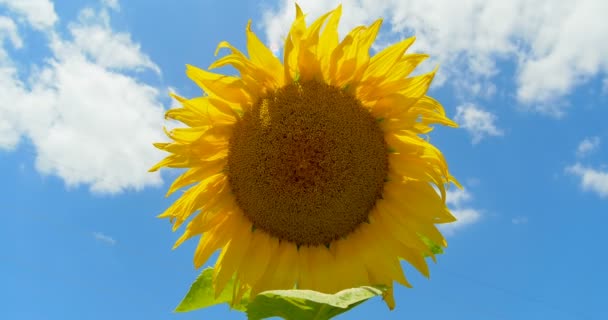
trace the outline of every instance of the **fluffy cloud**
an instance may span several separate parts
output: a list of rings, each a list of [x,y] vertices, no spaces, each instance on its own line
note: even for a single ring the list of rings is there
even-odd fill
[[[102,67],[121,70],[129,70],[131,69],[141,71],[148,69],[160,74],[160,69],[152,62],[148,56],[141,52],[140,46],[132,41],[128,33],[117,33],[110,28],[108,14],[105,10],[98,13],[90,9],[84,9],[80,14],[77,23],[72,23],[69,28],[74,41],[67,44],[59,43],[69,48],[60,48],[64,50],[77,50],[89,57],[94,63]]]
[[[0,44],[2,44],[8,39],[15,48],[21,48],[23,44],[21,38],[18,33],[16,24],[10,17],[0,16]],[[6,54],[3,47],[0,47],[0,59],[6,59]]]
[[[600,144],[600,138],[596,136],[592,137],[589,137],[582,140],[579,144],[576,153],[577,156],[582,158],[596,151]]]
[[[530,109],[559,115],[566,104],[557,102],[559,98],[567,94],[577,85],[599,74],[606,74],[608,70],[608,35],[608,24],[596,22],[591,29],[588,21],[604,21],[604,12],[608,12],[608,2],[603,0],[543,0],[533,1],[521,0],[505,1],[495,0],[435,1],[413,0],[359,0],[344,2],[342,23],[340,27],[341,35],[359,24],[368,24],[375,18],[383,16],[388,24],[379,38],[380,43],[388,43],[413,33],[419,37],[413,51],[425,51],[435,56],[442,66],[439,76],[461,87],[474,89],[481,86],[481,92],[491,91],[492,86],[489,82],[499,71],[496,65],[497,59],[510,59],[517,67],[514,81],[517,86],[517,100]],[[279,48],[294,16],[294,0],[282,0],[277,9],[266,12],[263,24],[271,47]],[[337,6],[340,1],[307,1],[298,1],[308,16],[308,21]]]
[[[119,10],[120,8],[120,6],[118,0],[102,0],[104,4],[110,8],[115,10]]]
[[[608,172],[600,170],[585,166],[579,163],[573,165],[566,168],[566,172],[574,175],[580,178],[580,184],[583,190],[593,192],[597,194],[602,198],[608,198]]]
[[[440,229],[447,235],[452,235],[456,231],[476,222],[481,218],[481,213],[479,210],[469,207],[468,203],[472,198],[471,194],[465,189],[458,189],[454,190],[449,190],[447,194],[447,203],[453,215],[457,218],[456,222],[443,225],[440,225]]]
[[[484,138],[490,136],[502,136],[504,132],[495,125],[496,117],[495,115],[472,104],[466,104],[457,107],[457,112],[455,116],[455,121],[463,128],[469,132],[472,137],[473,144],[477,144]]]
[[[33,27],[40,30],[44,30],[53,26],[58,19],[58,18],[54,10],[54,6],[52,2],[48,0],[0,0],[0,5],[4,5],[21,16],[25,18],[28,23]]]
[[[576,162],[576,163],[565,168],[565,172],[580,178],[580,185],[583,190],[593,192],[597,194],[602,198],[608,198],[608,171],[601,169],[591,167],[580,162]],[[599,148],[600,142],[600,138],[596,136],[583,139],[579,144],[576,151],[577,158],[581,159],[594,152]]]
[[[0,112],[3,116],[0,122],[0,149],[14,149],[22,137],[28,138],[36,149],[36,168],[42,173],[55,175],[63,179],[68,186],[89,185],[93,192],[114,193],[129,189],[139,190],[147,185],[156,185],[162,183],[160,175],[147,173],[147,169],[163,156],[152,147],[150,142],[162,140],[159,128],[163,125],[163,109],[158,89],[144,83],[129,75],[125,71],[151,71],[157,73],[159,69],[127,34],[114,32],[110,27],[107,9],[103,8],[98,12],[87,9],[82,11],[77,21],[69,25],[71,38],[65,38],[55,31],[47,31],[45,35],[53,55],[46,58],[44,64],[33,66],[25,81],[20,78],[14,61],[5,55],[0,64]],[[35,6],[16,6],[7,6],[16,13],[26,16],[34,29],[38,26],[27,8],[39,8]],[[86,32],[91,32],[92,36],[83,39]],[[4,29],[0,19],[0,35]],[[120,52],[110,53],[106,47]]]

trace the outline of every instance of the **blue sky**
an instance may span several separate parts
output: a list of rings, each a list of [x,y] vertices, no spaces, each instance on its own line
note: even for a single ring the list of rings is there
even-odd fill
[[[245,319],[243,315],[221,306],[186,314],[171,313],[198,273],[191,264],[195,242],[188,242],[175,251],[170,249],[180,233],[172,233],[168,221],[154,218],[174,200],[163,195],[177,172],[146,173],[147,169],[164,155],[150,144],[165,139],[162,135],[163,111],[172,105],[167,93],[173,90],[185,96],[199,96],[200,90],[184,76],[185,64],[207,67],[212,61],[216,45],[224,39],[243,49],[247,19],[253,19],[254,30],[275,50],[280,50],[280,40],[294,14],[292,1],[134,1],[0,0],[0,169],[4,173],[0,183],[3,222],[0,226],[0,319]],[[445,154],[453,173],[466,186],[463,191],[452,190],[447,201],[461,221],[445,228],[450,247],[431,268],[430,281],[403,265],[414,289],[396,288],[397,310],[389,312],[380,299],[371,300],[341,319],[418,319],[607,319],[605,286],[608,282],[601,238],[608,221],[608,127],[604,126],[608,111],[608,26],[601,12],[608,12],[606,1],[459,1],[395,1],[346,1],[341,32],[384,16],[385,22],[375,50],[415,33],[418,40],[412,50],[431,53],[434,57],[421,68],[427,70],[440,63],[440,72],[429,94],[443,103],[448,114],[460,123],[461,129],[436,128],[430,138]],[[337,2],[301,1],[302,9],[312,18],[336,6]]]

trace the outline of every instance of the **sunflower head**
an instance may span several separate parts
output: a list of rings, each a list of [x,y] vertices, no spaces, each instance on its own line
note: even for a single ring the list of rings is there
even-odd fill
[[[411,73],[428,55],[405,53],[415,38],[409,38],[386,48],[371,57],[369,52],[382,21],[353,29],[340,42],[337,29],[342,7],[325,14],[308,26],[300,9],[296,5],[296,18],[285,40],[282,63],[246,25],[247,55],[224,41],[217,47],[230,52],[212,63],[209,69],[230,65],[239,71],[239,76],[223,75],[188,66],[187,75],[205,91],[206,95],[190,99],[174,96],[183,107],[167,111],[166,117],[186,124],[167,133],[172,142],[154,144],[171,154],[150,170],[166,167],[187,169],[171,186],[168,194],[185,187],[189,188],[159,217],[170,218],[175,230],[190,219],[175,247],[191,237],[200,236],[194,259],[195,267],[201,267],[215,251],[221,251],[215,265],[213,285],[218,295],[230,279],[236,280],[235,301],[247,292],[253,295],[265,290],[300,288],[332,293],[355,286],[384,285],[391,287],[394,280],[409,287],[399,262],[406,260],[428,277],[427,256],[435,257],[428,243],[448,246],[435,224],[455,221],[445,204],[445,187],[454,180],[440,151],[420,136],[431,131],[433,124],[456,126],[445,114],[441,104],[425,94],[436,72],[410,77]],[[393,307],[392,289],[385,301]]]

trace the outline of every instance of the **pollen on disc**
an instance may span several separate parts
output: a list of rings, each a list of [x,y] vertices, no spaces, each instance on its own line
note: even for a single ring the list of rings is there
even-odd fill
[[[288,85],[261,98],[235,125],[229,148],[227,172],[229,183],[238,205],[255,226],[273,236],[301,245],[323,245],[346,236],[362,223],[367,221],[369,213],[381,195],[388,168],[386,145],[378,123],[356,98],[335,87],[315,81]]]

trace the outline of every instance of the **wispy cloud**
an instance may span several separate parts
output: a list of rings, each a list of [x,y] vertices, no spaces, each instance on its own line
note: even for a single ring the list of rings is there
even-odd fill
[[[576,153],[576,155],[580,158],[584,157],[592,153],[597,150],[600,144],[600,138],[596,136],[592,136],[594,137],[589,137],[582,140],[579,144]]]
[[[511,219],[511,222],[516,225],[527,224],[529,220],[529,218],[525,216],[519,216]]]
[[[497,127],[495,123],[497,119],[495,115],[473,104],[465,104],[457,107],[457,111],[454,120],[472,136],[472,143],[477,144],[483,139],[490,136],[501,136],[504,134],[502,130]]]
[[[101,232],[93,232],[93,236],[97,241],[105,243],[110,245],[114,245],[118,242],[115,239]]]

